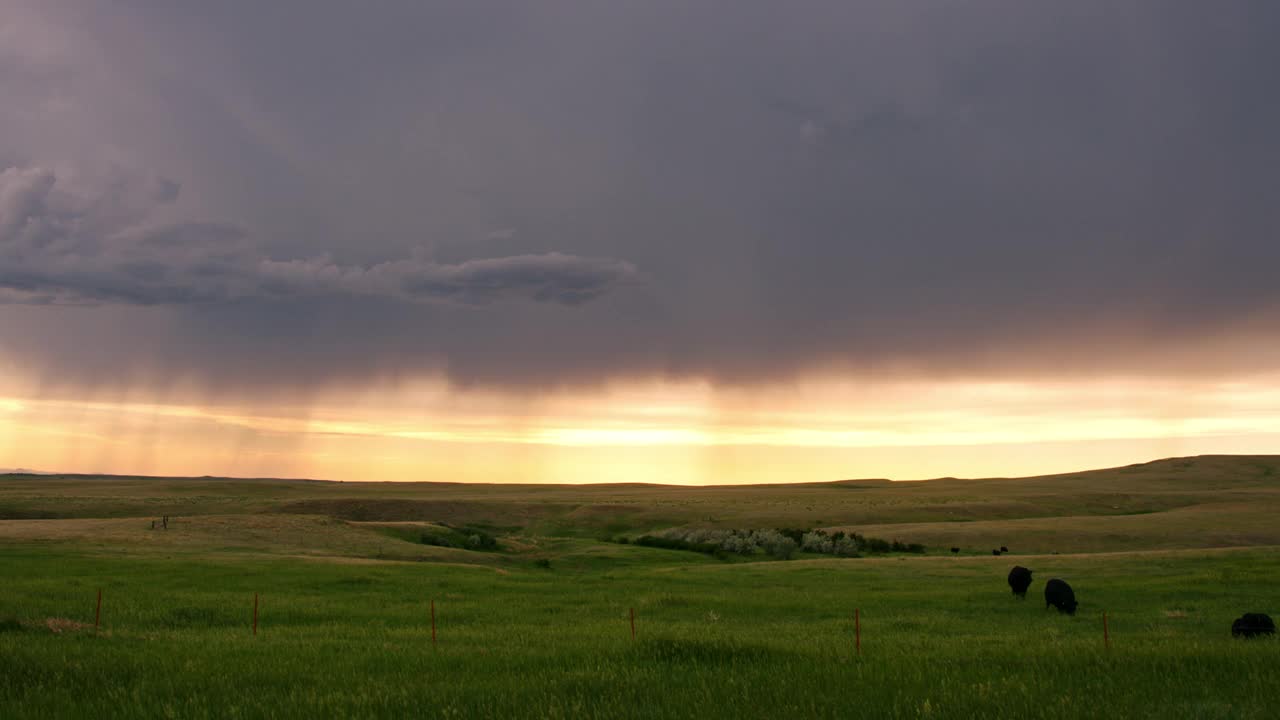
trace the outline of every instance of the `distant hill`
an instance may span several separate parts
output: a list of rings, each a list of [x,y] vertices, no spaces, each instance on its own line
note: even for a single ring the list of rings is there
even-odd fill
[[[819,528],[974,552],[1007,546],[1022,552],[1082,552],[1280,545],[1280,456],[1215,456],[1166,459],[1116,468],[1015,479],[939,479],[909,482],[869,480],[742,486],[678,486],[635,484],[566,485],[299,481],[271,479],[115,477],[96,475],[7,475],[0,479],[0,545],[7,534],[64,532],[53,525],[7,524],[6,520],[43,519],[152,519],[157,516],[208,517],[213,524],[230,523],[250,536],[274,524],[292,528],[304,518],[327,518],[354,532],[374,532],[366,524],[428,523],[478,527],[525,538],[632,538],[677,527],[732,529]],[[140,526],[127,523],[123,526],[130,534]],[[304,536],[295,549],[307,547]]]
[[[22,468],[0,468],[0,475],[10,474],[23,475],[42,475],[53,474],[40,471]]]

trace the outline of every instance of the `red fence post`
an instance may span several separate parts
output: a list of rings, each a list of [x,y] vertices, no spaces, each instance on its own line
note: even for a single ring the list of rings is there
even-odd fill
[[[100,629],[100,621],[102,601],[102,590],[98,588],[95,615],[95,634]]]
[[[1105,610],[1103,613],[1104,639],[1104,644],[1105,648],[1109,650],[1110,646],[1108,618]]]
[[[635,620],[635,614],[633,606],[630,610],[630,621],[631,637],[633,641],[636,639]]]
[[[254,597],[253,620],[252,630],[255,637],[257,635],[258,623],[258,612],[259,600],[258,593],[255,592]]]
[[[431,599],[431,634],[433,649],[436,647],[436,615],[434,599]]]

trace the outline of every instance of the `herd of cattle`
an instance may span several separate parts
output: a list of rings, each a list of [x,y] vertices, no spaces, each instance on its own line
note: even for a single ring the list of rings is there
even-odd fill
[[[992,555],[998,556],[1010,552],[1008,546],[1001,546],[1000,548],[992,549]],[[958,547],[951,547],[950,550],[952,554],[959,554],[962,548]]]
[[[1069,584],[1058,578],[1053,578],[1046,583],[1044,592],[1046,608],[1055,607],[1060,613],[1074,615],[1078,606],[1073,589]],[[1267,615],[1262,613],[1247,613],[1233,622],[1231,630],[1234,637],[1250,638],[1276,634],[1275,622]],[[1014,595],[1024,600],[1032,581],[1032,570],[1021,566],[1014,566],[1009,572],[1007,580]]]

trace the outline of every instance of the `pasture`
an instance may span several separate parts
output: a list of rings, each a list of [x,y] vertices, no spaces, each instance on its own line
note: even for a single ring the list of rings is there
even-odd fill
[[[1280,495],[1276,458],[1198,458],[1052,478],[895,484],[871,481],[766,488],[564,487],[413,485],[188,479],[0,477],[0,605],[0,717],[790,717],[1267,718],[1280,706],[1280,641],[1231,639],[1230,621],[1251,609],[1280,615],[1280,540],[1265,519]],[[620,544],[617,539],[677,526],[842,528],[929,545],[926,555],[718,559],[707,554]],[[483,552],[414,541],[447,526],[492,533],[500,547]],[[1051,576],[1069,580],[1081,604],[1074,617],[1045,610],[1042,591]],[[1004,577],[1014,563],[1036,571],[1027,601],[1013,599]],[[102,628],[93,630],[96,593],[103,589]],[[252,633],[253,594],[260,598],[258,635]],[[161,514],[171,515],[170,530],[149,529]],[[860,613],[861,653],[855,649],[854,609]],[[1112,645],[1103,645],[1102,611],[1106,610]],[[432,643],[431,602],[437,605],[437,641]],[[989,546],[1003,544],[1013,553],[993,558]]]

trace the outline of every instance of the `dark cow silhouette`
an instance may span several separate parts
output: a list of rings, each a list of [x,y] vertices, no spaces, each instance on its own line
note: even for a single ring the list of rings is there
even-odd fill
[[[1078,605],[1071,587],[1061,579],[1053,578],[1047,582],[1044,592],[1047,610],[1050,606],[1056,607],[1060,613],[1074,615]]]
[[[1011,588],[1014,595],[1025,600],[1026,593],[1032,581],[1032,571],[1022,566],[1014,566],[1008,574],[1008,583]]]
[[[1232,625],[1232,635],[1236,637],[1251,638],[1267,635],[1274,635],[1276,631],[1275,623],[1268,615],[1260,613],[1247,613],[1234,621]]]
[[[991,551],[993,556],[999,556],[1001,555],[1001,551],[997,549],[994,549]]]
[[[1004,546],[1001,546],[1000,549],[1001,553],[1008,553],[1009,551],[1008,547]]]
[[[950,549],[953,554],[957,554],[961,551],[959,547],[951,547]]]

